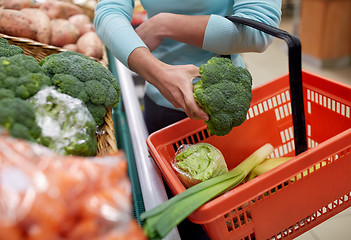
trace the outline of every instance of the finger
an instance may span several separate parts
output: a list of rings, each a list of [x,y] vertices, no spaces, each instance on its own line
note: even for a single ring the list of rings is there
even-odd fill
[[[187,94],[189,95],[184,95],[185,109],[185,111],[190,118],[192,119],[208,121],[209,120],[209,116],[205,113],[197,103],[195,99],[192,94]]]

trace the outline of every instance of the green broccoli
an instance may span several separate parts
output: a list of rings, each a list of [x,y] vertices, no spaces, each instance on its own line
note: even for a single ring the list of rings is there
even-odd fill
[[[7,89],[13,92],[15,96],[24,99],[24,100],[32,96],[42,88],[46,86],[52,85],[49,77],[45,75],[41,67],[37,61],[34,57],[21,54],[9,57],[0,57],[0,88]]]
[[[89,156],[93,156],[97,154],[96,122],[82,101],[63,93],[58,92],[53,86],[41,90],[27,101],[33,105],[35,111],[37,124],[42,128],[41,135],[37,142],[51,149],[60,154],[67,155]]]
[[[7,129],[11,136],[31,141],[35,141],[39,138],[41,131],[40,127],[37,124],[35,120],[35,113],[33,108],[31,104],[26,101],[19,98],[5,98],[0,100],[0,125]]]
[[[205,121],[208,131],[212,135],[223,136],[229,133],[233,128],[242,124],[246,118],[247,112],[249,108],[252,97],[252,77],[248,70],[244,68],[235,66],[230,59],[227,58],[213,57],[206,63],[200,66],[199,72],[201,76],[200,80],[194,84],[193,91],[194,97],[199,105],[209,116],[209,120]]]
[[[23,49],[16,45],[13,45],[8,42],[5,38],[0,37],[0,57],[8,57],[19,54],[24,54],[24,53]]]
[[[86,104],[89,102],[90,107],[88,107],[96,122],[99,125],[103,124],[106,113],[106,109],[102,110],[102,108],[115,107],[120,100],[120,88],[118,83],[111,72],[101,64],[79,53],[69,51],[65,51],[57,54],[53,54],[46,57],[39,62],[45,72],[52,80],[53,85],[61,92],[72,96],[81,100]],[[91,104],[95,105],[93,108]]]
[[[3,88],[0,88],[0,101],[1,99],[10,98],[15,98],[15,95],[13,91]]]

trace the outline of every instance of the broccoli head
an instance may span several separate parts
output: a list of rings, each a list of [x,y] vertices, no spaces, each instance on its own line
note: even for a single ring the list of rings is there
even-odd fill
[[[10,44],[5,38],[0,37],[0,57],[8,57],[19,54],[24,54],[24,53],[23,49],[18,46]]]
[[[209,116],[209,120],[205,121],[208,130],[211,135],[223,136],[229,133],[233,128],[242,124],[246,118],[247,112],[249,108],[252,97],[252,77],[248,70],[244,68],[235,66],[230,59],[227,58],[213,57],[206,63],[200,66],[199,72],[201,76],[200,80],[193,85],[193,95],[199,105]]]
[[[13,92],[15,96],[24,99],[26,99],[32,96],[42,88],[51,85],[51,81],[49,77],[45,75],[39,64],[35,58],[31,56],[23,55],[18,54],[10,57],[0,57],[0,88],[7,89]]]
[[[37,142],[51,149],[60,154],[66,155],[89,156],[93,156],[97,154],[96,122],[82,101],[78,99],[57,91],[54,87],[48,87],[41,90],[29,99],[27,101],[33,105],[35,112],[37,124],[42,128],[41,135]]]
[[[35,118],[35,113],[33,108],[31,104],[26,101],[19,98],[5,98],[0,100],[0,125],[9,131],[10,135],[14,137],[30,141],[35,141],[39,138],[41,131],[40,127],[37,124]]]
[[[39,62],[45,72],[52,80],[52,82],[61,93],[64,93],[81,100],[86,103],[97,105],[93,109],[102,108],[115,107],[120,100],[120,88],[118,83],[111,72],[101,64],[87,57],[82,54],[70,51],[66,51],[57,54],[53,54],[46,57]],[[104,122],[104,118],[106,114],[106,109],[104,109],[105,114],[101,115],[99,114],[103,111],[92,111],[91,113],[98,124]]]
[[[15,98],[14,92],[10,90],[2,88],[0,88],[0,101],[1,99],[10,98]]]

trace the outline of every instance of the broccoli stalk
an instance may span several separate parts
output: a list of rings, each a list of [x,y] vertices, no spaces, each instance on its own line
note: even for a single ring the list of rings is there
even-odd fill
[[[213,57],[206,63],[200,66],[199,72],[201,76],[200,80],[193,85],[193,94],[195,99],[199,105],[209,116],[209,120],[205,121],[208,131],[212,135],[223,136],[229,133],[233,128],[242,124],[246,118],[247,112],[249,108],[252,97],[252,77],[248,70],[234,65],[230,59],[225,58]]]

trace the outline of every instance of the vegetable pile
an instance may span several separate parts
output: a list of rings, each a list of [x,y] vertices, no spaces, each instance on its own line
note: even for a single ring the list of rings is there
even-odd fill
[[[41,3],[29,0],[3,0],[3,8],[0,8],[0,33],[16,37],[28,38],[44,44],[49,44],[54,46],[81,53],[87,56],[102,59],[104,50],[104,45],[96,33],[92,21],[88,15],[86,15],[81,7],[71,2],[66,1],[54,0],[45,1]]]
[[[235,66],[230,59],[226,58],[213,57],[206,63],[200,66],[199,72],[201,76],[200,80],[193,85],[193,94],[195,99],[199,105],[209,116],[209,120],[205,121],[208,131],[212,135],[223,136],[229,133],[232,129],[232,128],[240,125],[245,121],[247,113],[249,109],[252,97],[252,77],[247,69]]]
[[[68,155],[95,156],[97,149],[96,136],[98,127],[104,124],[107,108],[116,106],[120,99],[120,89],[118,83],[110,71],[101,64],[82,54],[70,51],[50,55],[38,62],[34,57],[25,55],[21,49],[8,44],[7,40],[0,38],[0,126],[6,128],[12,136],[42,144],[60,153]],[[50,94],[43,90],[51,87]]]

